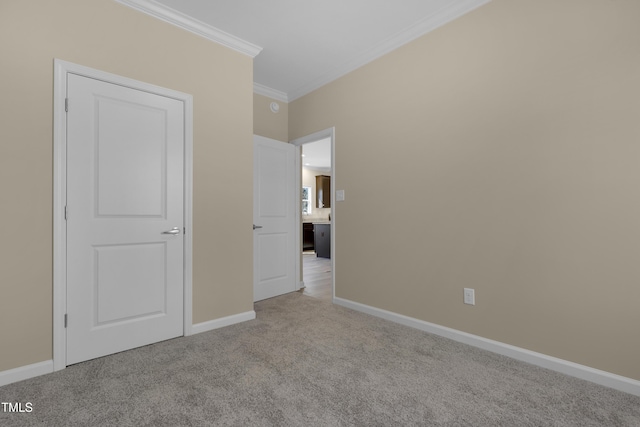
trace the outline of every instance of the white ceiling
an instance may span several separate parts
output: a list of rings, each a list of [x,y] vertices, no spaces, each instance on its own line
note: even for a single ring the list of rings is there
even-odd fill
[[[314,142],[308,143],[302,145],[302,164],[304,168],[326,170],[331,168],[331,137]]]
[[[205,36],[210,33],[210,29],[221,31],[249,43],[249,48],[259,53],[254,60],[254,87],[257,92],[285,101],[291,101],[444,24],[491,0],[212,0],[116,0]]]

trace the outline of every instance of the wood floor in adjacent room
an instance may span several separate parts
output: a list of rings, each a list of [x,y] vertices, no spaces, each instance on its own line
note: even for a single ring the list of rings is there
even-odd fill
[[[300,291],[305,295],[329,301],[332,301],[332,268],[331,259],[317,257],[315,253],[303,253],[303,280],[306,287]]]

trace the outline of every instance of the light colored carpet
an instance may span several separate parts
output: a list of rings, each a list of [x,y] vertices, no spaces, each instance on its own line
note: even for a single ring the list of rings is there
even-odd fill
[[[78,364],[58,372],[0,388],[0,402],[32,402],[32,413],[0,413],[0,426],[40,425],[53,426],[205,426],[527,426],[640,426],[640,398],[573,378],[356,312],[296,292],[256,304],[257,320],[185,338],[180,338]]]

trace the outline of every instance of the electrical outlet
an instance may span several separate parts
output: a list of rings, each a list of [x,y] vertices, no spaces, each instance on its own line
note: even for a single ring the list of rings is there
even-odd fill
[[[475,293],[474,289],[468,288],[464,288],[464,303],[467,304],[471,305],[475,305]]]

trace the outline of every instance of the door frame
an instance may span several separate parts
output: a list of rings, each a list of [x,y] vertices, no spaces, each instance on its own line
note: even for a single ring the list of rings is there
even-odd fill
[[[297,252],[299,255],[296,259],[296,276],[299,280],[298,290],[304,287],[302,272],[302,238],[301,233],[302,223],[301,202],[302,172],[302,163],[301,159],[302,145],[327,138],[331,139],[331,177],[332,182],[331,189],[331,239],[330,243],[331,247],[332,291],[332,301],[335,301],[335,276],[336,254],[335,248],[336,236],[335,194],[336,188],[335,141],[335,127],[331,127],[290,141],[291,144],[296,146],[297,151],[295,160],[296,164],[295,169],[298,190],[296,192],[296,204],[298,215],[295,216],[296,224],[296,240]]]
[[[184,336],[192,335],[192,226],[193,174],[193,99],[192,95],[109,73],[58,59],[54,59],[53,132],[53,306],[53,371],[66,368],[66,339],[65,326],[67,279],[66,271],[67,253],[66,235],[67,231],[65,215],[67,184],[66,180],[67,136],[66,105],[67,83],[67,74],[74,74],[182,101],[184,106],[184,212],[183,287],[183,300],[184,304],[183,329]]]

